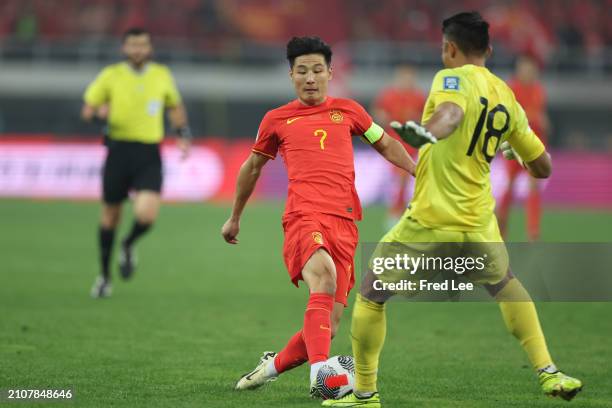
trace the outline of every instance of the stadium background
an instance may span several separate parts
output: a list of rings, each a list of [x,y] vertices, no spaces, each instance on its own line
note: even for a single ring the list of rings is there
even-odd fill
[[[608,0],[503,1],[243,0],[108,1],[44,0],[0,2],[0,286],[0,387],[74,387],[79,406],[193,406],[315,406],[306,398],[305,373],[292,373],[262,393],[241,396],[231,392],[232,381],[253,364],[260,350],[279,347],[298,325],[306,293],[289,287],[280,253],[282,199],[286,191],[286,175],[279,159],[268,164],[243,223],[239,247],[224,245],[218,231],[227,214],[237,169],[248,153],[262,114],[294,97],[283,47],[292,35],[317,34],[334,46],[333,94],[353,97],[367,106],[388,82],[397,63],[412,63],[418,68],[418,86],[426,92],[435,71],[440,68],[440,19],[462,9],[479,9],[490,22],[494,53],[489,65],[499,75],[508,79],[516,56],[527,52],[541,63],[553,129],[549,137],[556,171],[544,188],[543,241],[610,242],[612,221],[612,131],[609,126],[612,107],[612,2]],[[152,31],[157,60],[169,64],[184,98],[197,143],[191,159],[181,163],[170,139],[164,147],[167,202],[156,229],[139,247],[141,262],[136,280],[126,285],[116,279],[115,298],[97,304],[86,296],[96,271],[95,235],[100,168],[104,153],[98,128],[79,122],[82,91],[104,65],[119,60],[119,34],[136,24]],[[390,332],[382,363],[381,386],[389,406],[554,406],[538,395],[533,375],[521,368],[527,362],[510,336],[506,336],[494,304],[420,304],[396,306],[390,313]],[[585,378],[587,387],[580,406],[612,406],[612,391],[605,385],[612,372],[610,304],[548,304],[540,305],[544,328],[560,365]],[[384,231],[384,202],[389,193],[390,168],[359,142],[355,147],[358,190],[368,208],[359,230],[364,241],[376,241]],[[514,210],[509,240],[524,240],[522,210]],[[347,318],[334,345],[335,354],[350,353]],[[496,195],[504,185],[505,174],[498,158],[492,173]],[[525,178],[517,186],[520,198],[527,188]]]

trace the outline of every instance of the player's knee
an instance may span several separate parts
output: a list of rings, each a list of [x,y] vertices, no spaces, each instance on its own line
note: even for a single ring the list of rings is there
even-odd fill
[[[319,291],[322,292],[333,295],[336,291],[336,282],[335,271],[326,270],[325,273],[321,274],[319,278]]]
[[[318,249],[311,257],[305,266],[302,274],[311,291],[314,292],[325,293],[333,295],[336,290],[336,271],[335,266],[331,257],[324,249]]]
[[[118,225],[118,217],[105,216],[103,215],[100,220],[100,224],[103,228],[108,229],[115,229]]]
[[[514,276],[510,268],[508,268],[506,273],[504,277],[498,282],[494,284],[485,284],[484,286],[490,296],[495,298],[506,286],[514,277]]]
[[[327,290],[325,291],[330,294],[335,294],[336,291],[337,279],[335,266],[330,258],[323,266],[322,283]]]
[[[150,214],[137,214],[135,218],[141,224],[151,225],[155,222],[156,218],[156,215]]]
[[[363,280],[359,289],[359,292],[362,297],[373,302],[382,304],[389,300],[390,298],[394,296],[395,293],[384,290],[376,290],[375,288],[374,281],[378,279],[371,271],[368,272]]]
[[[138,222],[142,224],[153,224],[155,221],[157,217],[157,210],[154,208],[143,208],[136,211],[135,212],[135,217]]]
[[[156,219],[158,215],[160,202],[159,196],[157,194],[146,192],[139,192],[134,201],[134,213],[135,217],[140,223],[145,224],[152,224]]]
[[[119,223],[120,219],[120,208],[115,206],[106,206],[102,209],[100,222],[103,227],[109,229],[113,229],[117,227]]]
[[[369,299],[375,295],[375,291],[373,287],[373,285],[369,284],[364,280],[361,285],[360,288],[359,292],[361,296],[366,298]]]

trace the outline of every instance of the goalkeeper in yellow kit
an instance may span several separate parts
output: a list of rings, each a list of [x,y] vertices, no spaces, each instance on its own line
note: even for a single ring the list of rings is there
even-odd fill
[[[442,58],[445,68],[435,76],[423,114],[422,125],[412,122],[391,124],[404,140],[420,149],[416,175],[416,185],[413,200],[400,222],[383,237],[376,252],[389,243],[426,242],[434,243],[447,242],[481,245],[492,251],[491,267],[467,277],[473,282],[482,284],[499,304],[504,321],[508,329],[519,341],[537,373],[544,394],[570,400],[582,389],[581,381],[564,374],[556,368],[549,354],[534,305],[525,289],[510,271],[506,252],[493,210],[495,203],[491,193],[490,164],[499,148],[506,158],[519,160],[534,178],[547,178],[551,172],[551,160],[543,145],[530,128],[524,112],[508,86],[485,67],[485,62],[492,50],[489,42],[488,23],[476,12],[456,14],[443,22],[443,49]],[[351,331],[356,373],[354,392],[341,399],[324,401],[323,406],[350,407],[356,406],[381,407],[377,387],[378,363],[386,332],[385,303],[393,294],[374,290],[370,276],[365,276],[354,307]]]

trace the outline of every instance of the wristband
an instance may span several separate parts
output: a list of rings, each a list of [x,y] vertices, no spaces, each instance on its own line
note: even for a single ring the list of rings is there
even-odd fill
[[[187,125],[184,126],[176,129],[176,130],[179,136],[180,137],[186,140],[190,140],[194,138],[193,137],[190,127]]]

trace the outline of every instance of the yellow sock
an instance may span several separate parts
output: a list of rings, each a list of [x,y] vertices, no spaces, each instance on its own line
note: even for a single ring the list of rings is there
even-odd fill
[[[504,288],[497,294],[496,299],[499,304],[504,321],[509,332],[516,337],[527,354],[531,363],[536,370],[540,369],[552,364],[552,362],[540,324],[534,304],[526,290],[516,278],[510,280]]]
[[[385,306],[368,300],[357,293],[356,301],[353,312],[351,329],[352,345],[355,362],[356,375],[355,378],[355,390],[362,392],[372,392],[377,391],[377,376],[379,357],[383,347],[386,333],[386,321]]]

